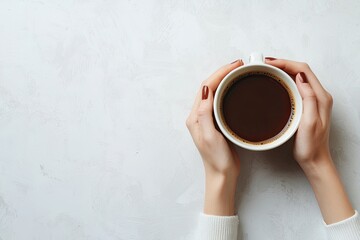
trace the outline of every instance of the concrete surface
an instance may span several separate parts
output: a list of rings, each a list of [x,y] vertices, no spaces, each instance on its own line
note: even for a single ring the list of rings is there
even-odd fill
[[[246,58],[254,49],[266,55],[308,62],[335,99],[331,137],[331,147],[334,158],[355,207],[360,210],[360,70],[360,2],[356,0],[348,1],[212,1],[208,0],[190,1],[159,0],[141,1],[98,1],[66,0],[60,1],[30,0],[2,0],[0,4],[0,240],[36,239],[127,239],[193,239],[198,213],[202,210],[204,175],[201,161],[184,124],[199,84],[218,67],[239,58]],[[325,239],[321,216],[309,184],[291,156],[291,141],[280,148],[269,152],[255,153],[241,150],[242,170],[239,181],[238,208],[241,221],[240,230],[244,240],[263,239]]]

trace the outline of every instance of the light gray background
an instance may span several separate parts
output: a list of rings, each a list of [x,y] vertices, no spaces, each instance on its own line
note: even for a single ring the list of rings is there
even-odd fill
[[[331,148],[334,159],[355,207],[360,209],[360,145],[360,5],[359,1],[209,1],[83,1],[79,0],[43,1],[2,0],[0,4],[0,239],[90,239],[192,239],[196,226],[198,213],[202,210],[204,176],[201,160],[184,124],[200,82],[220,66],[239,58],[247,59],[251,51],[258,50],[266,55],[308,62],[335,100],[331,136]],[[325,239],[321,216],[312,192],[302,172],[291,157],[291,141],[280,148],[269,152],[255,153],[241,150],[242,169],[239,185],[238,209],[241,223],[240,230],[245,239]]]

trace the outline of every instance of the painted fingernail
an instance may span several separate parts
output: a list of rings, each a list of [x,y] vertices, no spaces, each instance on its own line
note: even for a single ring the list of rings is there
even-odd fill
[[[265,57],[265,59],[270,61],[277,60],[276,58],[272,57]]]
[[[208,86],[204,85],[202,89],[202,100],[206,100],[208,97],[209,90]]]
[[[234,61],[229,64],[233,64],[241,60],[238,59]]]
[[[304,72],[300,72],[300,81],[303,83],[307,83],[308,82],[306,76]]]

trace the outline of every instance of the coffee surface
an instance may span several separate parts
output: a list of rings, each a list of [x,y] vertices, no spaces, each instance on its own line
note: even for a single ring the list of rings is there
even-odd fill
[[[265,75],[259,74],[255,74],[242,77],[241,75],[228,90],[223,99],[222,107],[224,119],[229,128],[238,136],[243,139],[252,142],[261,142],[269,139],[275,136],[281,132],[287,124],[291,113],[292,106],[290,96],[284,86],[275,79]]]

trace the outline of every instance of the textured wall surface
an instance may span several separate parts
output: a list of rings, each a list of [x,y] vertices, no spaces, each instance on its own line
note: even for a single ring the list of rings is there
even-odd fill
[[[360,4],[359,0],[345,1],[226,1],[204,0],[194,1],[160,0],[138,1],[28,0],[1,0],[0,5],[0,240],[27,239],[31,240],[134,239],[193,239],[198,213],[202,210],[204,175],[201,161],[184,124],[200,82],[221,65],[239,58],[246,58],[254,49],[266,55],[308,62],[324,85],[334,95],[331,147],[334,159],[355,207],[360,210],[360,17]],[[302,172],[292,158],[291,141],[278,149],[257,154],[240,149],[242,168],[238,191],[238,206],[242,239],[250,240],[267,239],[325,239],[321,216],[312,192]]]

